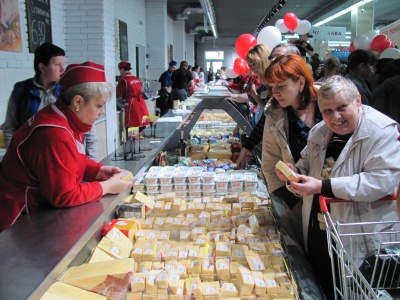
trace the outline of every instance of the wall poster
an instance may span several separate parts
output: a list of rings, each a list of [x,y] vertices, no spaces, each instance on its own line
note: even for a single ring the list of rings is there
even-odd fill
[[[22,43],[20,23],[20,16],[19,11],[18,0],[0,0],[0,50],[9,51],[22,52]]]
[[[128,49],[128,37],[127,24],[124,22],[120,20],[119,21],[119,34],[120,54],[120,59],[128,61],[129,60]]]
[[[51,20],[50,7],[50,0],[26,0],[26,7],[28,26],[28,30],[29,52],[33,53],[37,47],[46,42],[52,42]]]

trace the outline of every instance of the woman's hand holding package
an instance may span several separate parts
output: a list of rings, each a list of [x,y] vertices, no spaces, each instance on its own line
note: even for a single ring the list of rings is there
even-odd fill
[[[133,186],[133,181],[131,180],[128,181],[123,179],[124,174],[120,172],[121,173],[116,173],[111,177],[108,180],[100,182],[101,185],[103,189],[103,195],[108,194],[118,194],[128,189]]]
[[[106,180],[113,176],[114,174],[123,172],[121,171],[123,170],[119,168],[114,166],[102,166],[99,171],[96,177],[97,180],[102,181]]]

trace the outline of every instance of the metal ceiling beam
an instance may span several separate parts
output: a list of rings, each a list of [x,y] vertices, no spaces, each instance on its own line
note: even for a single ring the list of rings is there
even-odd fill
[[[216,25],[216,21],[214,7],[212,0],[200,0],[201,7],[202,7],[205,12],[206,18],[207,16],[208,22],[210,27],[214,38],[217,39],[218,37],[218,33]]]

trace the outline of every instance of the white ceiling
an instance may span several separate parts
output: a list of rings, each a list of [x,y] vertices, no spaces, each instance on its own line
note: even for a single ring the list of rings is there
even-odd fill
[[[245,33],[255,34],[257,29],[269,14],[271,10],[280,0],[210,0],[214,7],[217,29],[219,38],[236,38]],[[278,19],[282,19],[286,13],[291,12],[295,13],[298,18],[302,20],[308,20],[313,24],[359,1],[357,0],[287,0],[283,7],[266,22],[263,26],[273,26]],[[400,18],[400,0],[373,0],[374,6],[374,23],[375,27],[382,27],[395,21]],[[168,13],[171,18],[176,19],[177,15],[183,11],[189,6],[202,8],[199,0],[186,1],[184,0],[167,0],[168,9]],[[194,13],[189,15],[185,22],[187,32],[199,25],[204,25],[202,14]],[[350,32],[350,13],[346,14],[324,25],[327,26],[333,26],[346,27]],[[200,29],[196,35],[197,38],[211,35],[211,32],[206,32]],[[218,38],[212,42],[218,45]]]

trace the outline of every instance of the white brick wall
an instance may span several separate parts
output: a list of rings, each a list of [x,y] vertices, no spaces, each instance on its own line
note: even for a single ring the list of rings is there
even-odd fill
[[[0,93],[0,124],[4,123],[7,108],[8,100],[15,83],[34,76],[34,70],[33,65],[34,55],[29,52],[27,25],[26,10],[25,1],[20,0],[19,3],[20,21],[21,25],[22,51],[20,52],[0,51],[0,80],[1,84]],[[51,0],[52,35],[53,43],[65,49],[64,20],[64,0]]]

